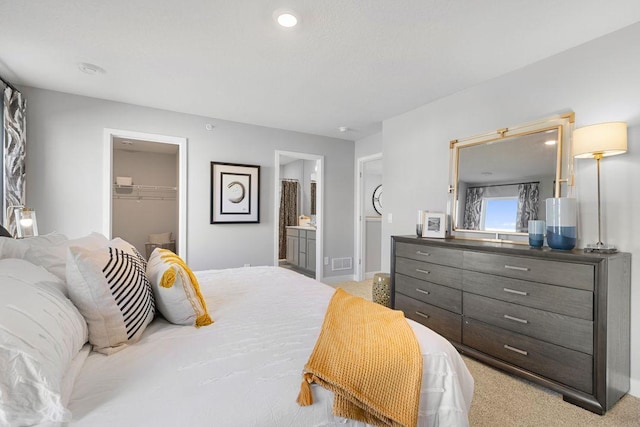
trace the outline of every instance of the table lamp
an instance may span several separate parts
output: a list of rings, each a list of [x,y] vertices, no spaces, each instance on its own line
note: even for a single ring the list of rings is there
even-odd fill
[[[16,230],[16,237],[19,238],[38,236],[38,231],[35,211],[27,207],[21,206],[13,206],[14,210]]]
[[[573,156],[578,159],[585,158],[592,158],[596,160],[597,172],[597,197],[598,219],[598,241],[594,244],[588,244],[583,251],[588,252],[614,253],[618,250],[613,245],[608,245],[602,242],[601,233],[601,208],[600,185],[600,160],[604,157],[621,154],[627,152],[627,124],[623,122],[609,122],[584,127],[577,129],[573,132]]]

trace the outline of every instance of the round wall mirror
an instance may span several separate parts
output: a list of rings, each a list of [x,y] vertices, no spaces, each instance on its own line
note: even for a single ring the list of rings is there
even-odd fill
[[[382,192],[382,185],[380,184],[374,189],[372,197],[372,202],[374,210],[380,215],[382,215],[381,210],[382,212],[382,204],[381,200]]]

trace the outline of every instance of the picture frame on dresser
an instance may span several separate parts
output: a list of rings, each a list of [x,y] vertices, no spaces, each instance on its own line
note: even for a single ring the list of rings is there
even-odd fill
[[[260,195],[260,166],[256,165],[215,162],[211,162],[210,224],[231,223],[260,223],[259,213]]]
[[[424,213],[424,223],[422,229],[422,237],[435,238],[444,238],[448,236],[447,229],[447,217],[445,213],[437,212],[428,212],[428,211]]]

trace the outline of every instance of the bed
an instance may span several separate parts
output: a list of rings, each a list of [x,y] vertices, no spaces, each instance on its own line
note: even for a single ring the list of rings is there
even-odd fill
[[[316,342],[328,303],[335,290],[331,287],[288,270],[275,267],[251,267],[195,272],[213,323],[199,328],[172,324],[158,315],[146,328],[137,342],[109,355],[90,350],[91,346],[80,339],[66,357],[70,359],[59,382],[61,402],[71,414],[71,420],[61,424],[71,426],[172,426],[179,425],[202,426],[360,426],[365,424],[332,415],[333,393],[314,385],[314,405],[302,407],[296,403],[303,368]],[[423,373],[418,426],[466,426],[473,390],[473,380],[460,356],[448,341],[422,325],[407,319],[418,340],[423,358]],[[0,264],[1,292],[11,280],[14,286],[49,286],[56,281],[47,275],[52,265],[37,266],[37,277],[21,278],[26,264],[15,265],[18,261],[1,260]],[[33,265],[46,258],[25,257],[21,262]],[[4,387],[0,393],[12,393]]]

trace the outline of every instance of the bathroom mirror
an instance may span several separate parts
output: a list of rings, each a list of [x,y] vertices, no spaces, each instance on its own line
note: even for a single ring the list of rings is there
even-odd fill
[[[451,207],[452,229],[460,237],[469,237],[507,240],[527,234],[528,221],[532,219],[545,219],[545,198],[567,196],[571,164],[569,160],[569,143],[575,115],[571,113],[509,128],[503,128],[487,134],[451,141]]]

